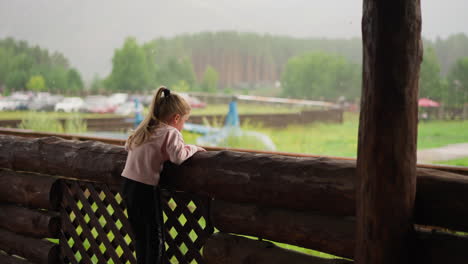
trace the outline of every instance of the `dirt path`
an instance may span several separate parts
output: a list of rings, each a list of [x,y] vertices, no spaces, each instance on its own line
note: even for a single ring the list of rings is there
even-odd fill
[[[428,149],[421,150],[417,152],[418,163],[430,163],[436,161],[443,161],[457,159],[461,158],[468,157],[468,143],[463,143],[459,144],[453,144],[438,148]]]

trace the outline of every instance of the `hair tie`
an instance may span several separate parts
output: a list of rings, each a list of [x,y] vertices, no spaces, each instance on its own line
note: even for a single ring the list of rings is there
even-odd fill
[[[163,93],[164,93],[164,97],[169,97],[171,94],[170,90],[166,88],[164,88]]]

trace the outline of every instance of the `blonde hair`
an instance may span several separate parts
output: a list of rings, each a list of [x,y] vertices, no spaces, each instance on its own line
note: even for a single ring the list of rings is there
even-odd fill
[[[162,123],[167,123],[173,115],[178,114],[182,116],[190,113],[191,108],[184,98],[172,92],[164,86],[159,87],[150,104],[148,113],[145,118],[128,138],[126,144],[129,149],[140,145],[148,141],[155,128]]]

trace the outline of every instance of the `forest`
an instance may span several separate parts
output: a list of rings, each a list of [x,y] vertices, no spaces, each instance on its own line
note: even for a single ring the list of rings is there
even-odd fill
[[[79,92],[84,88],[83,80],[78,70],[71,67],[69,61],[62,53],[56,52],[51,53],[47,49],[36,46],[29,45],[26,41],[16,40],[10,38],[0,39],[0,90],[4,95],[14,91],[22,91],[26,90],[38,92],[45,91],[49,91],[55,93],[71,94]]]
[[[115,50],[112,60],[112,71],[108,76],[96,77],[87,84],[83,84],[79,72],[73,68],[63,54],[56,52],[51,53],[43,48],[9,38],[0,40],[0,87],[4,93],[17,90],[24,90],[60,92],[65,94],[85,92],[100,93],[123,91],[137,93],[151,90],[160,85],[165,85],[180,91],[190,91],[255,93],[256,90],[274,90],[271,95],[287,97],[332,100],[343,97],[349,100],[359,99],[361,86],[361,60],[362,55],[361,38],[346,39],[296,38],[263,34],[222,31],[180,35],[172,38],[159,38],[140,44],[135,38],[127,37],[121,47]],[[420,76],[420,97],[427,97],[456,106],[468,101],[468,37],[463,34],[456,34],[444,39],[424,40],[424,55]]]

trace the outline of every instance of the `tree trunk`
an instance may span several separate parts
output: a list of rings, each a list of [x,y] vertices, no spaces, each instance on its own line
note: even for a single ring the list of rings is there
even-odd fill
[[[413,212],[416,190],[416,150],[417,128],[417,102],[419,71],[422,53],[420,0],[409,1],[401,0],[392,1],[364,0],[362,24],[363,46],[363,87],[360,119],[357,166],[357,236],[355,254],[355,262],[361,264],[399,264],[410,263],[409,255],[412,233]]]

